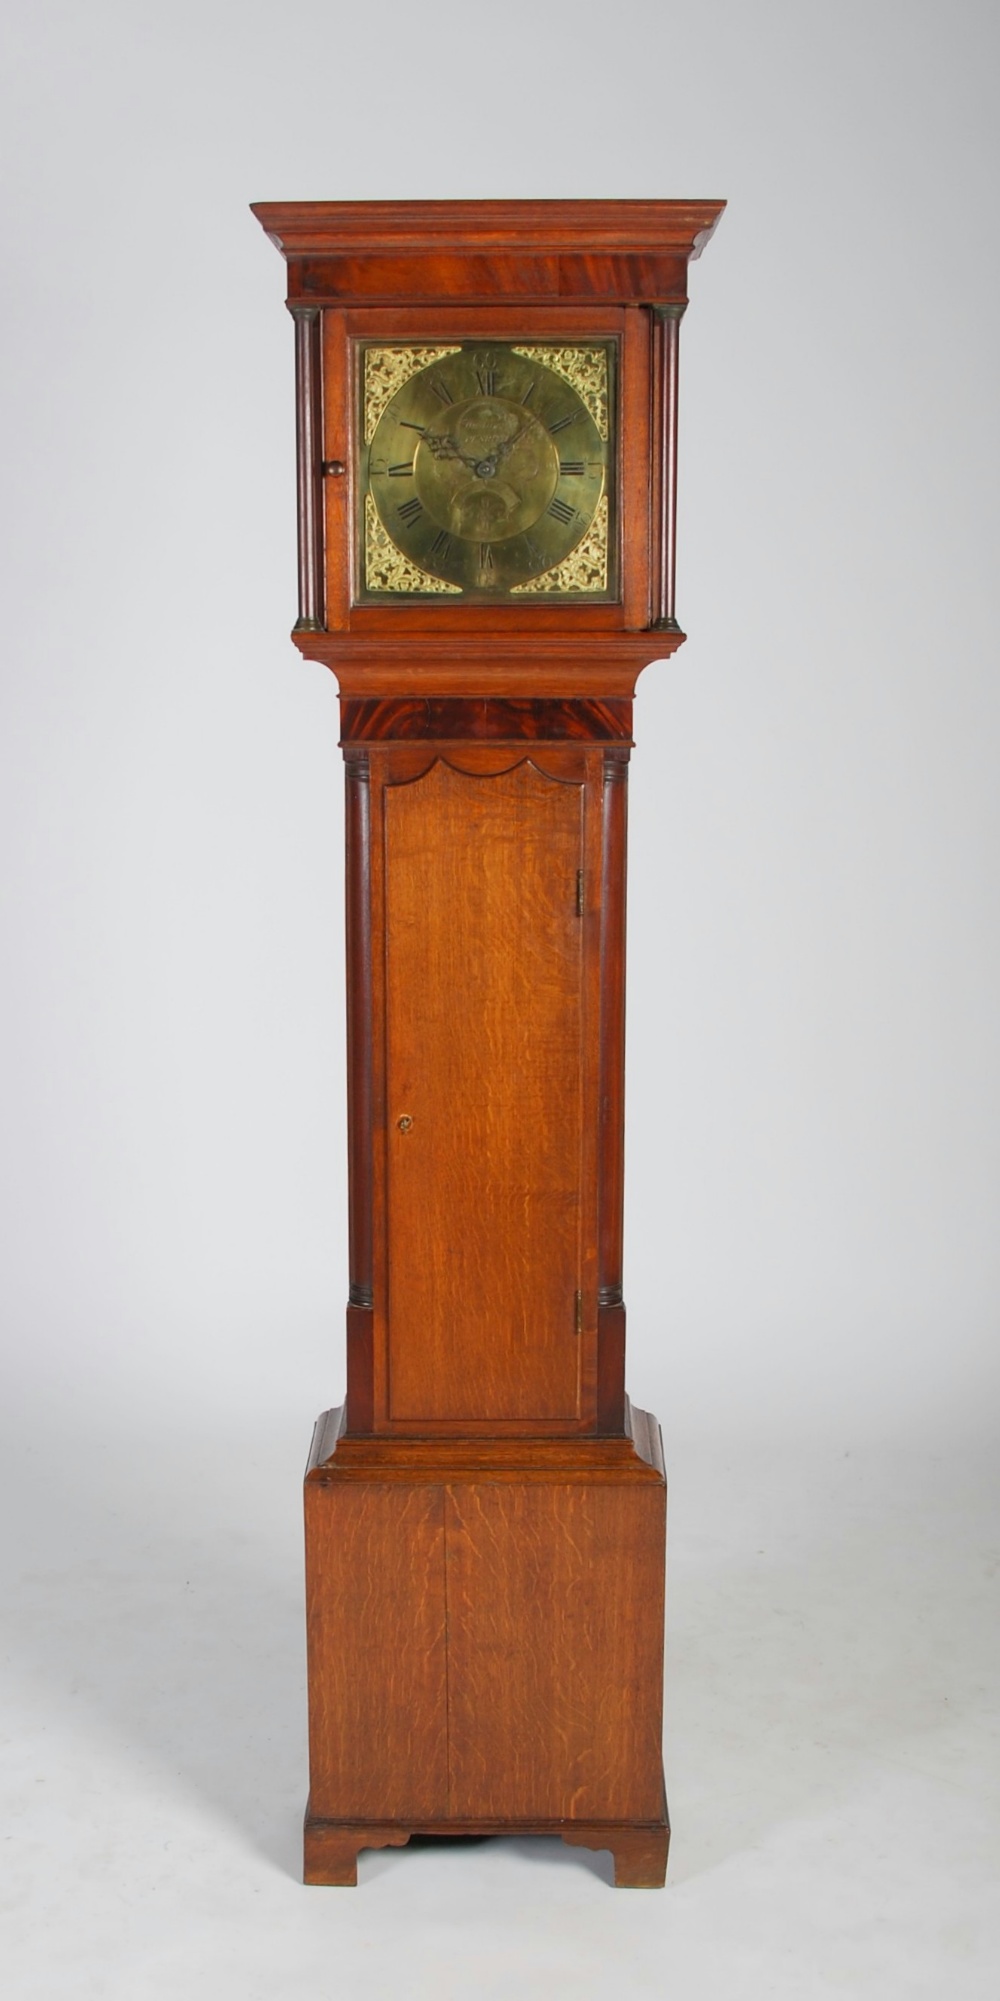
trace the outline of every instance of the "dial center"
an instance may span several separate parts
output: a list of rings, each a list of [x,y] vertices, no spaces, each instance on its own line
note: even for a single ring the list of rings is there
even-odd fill
[[[448,408],[421,437],[414,459],[414,481],[422,503],[438,526],[465,541],[502,541],[529,530],[549,506],[561,475],[557,447],[542,423],[519,403],[497,396],[477,396]]]

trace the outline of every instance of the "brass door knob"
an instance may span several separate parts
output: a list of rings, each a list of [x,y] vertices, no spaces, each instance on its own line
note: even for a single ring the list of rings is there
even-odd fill
[[[404,1134],[411,1130],[413,1123],[412,1117],[408,1115],[403,1115],[398,1118],[397,1122],[398,1130]]]

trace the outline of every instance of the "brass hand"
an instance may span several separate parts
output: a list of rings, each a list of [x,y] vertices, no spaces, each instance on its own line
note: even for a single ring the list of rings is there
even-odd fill
[[[464,453],[450,434],[426,433],[426,441],[436,459],[451,461],[458,460],[472,470],[479,479],[487,480],[495,476],[498,467],[530,427],[529,419],[509,438],[501,441],[487,454],[479,458]]]
[[[457,443],[449,434],[437,434],[430,432],[426,434],[426,441],[435,459],[458,460],[475,470],[479,464],[479,460],[462,452]]]
[[[500,442],[494,449],[491,456],[496,463],[506,458],[514,447],[530,428],[530,419],[522,424],[518,430],[510,437]]]

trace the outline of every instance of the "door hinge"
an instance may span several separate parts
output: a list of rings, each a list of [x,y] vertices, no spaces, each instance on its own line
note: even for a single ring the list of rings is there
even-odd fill
[[[583,1310],[582,1291],[576,1290],[574,1297],[574,1325],[576,1336],[581,1335],[583,1330]]]
[[[584,872],[582,868],[577,870],[576,881],[576,914],[581,918],[584,912]]]

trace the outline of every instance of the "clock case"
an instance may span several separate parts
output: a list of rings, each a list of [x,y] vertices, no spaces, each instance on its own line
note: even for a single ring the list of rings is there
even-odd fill
[[[308,1881],[354,1882],[357,1850],[427,1832],[542,1831],[614,1851],[618,1883],[662,1883],[668,1834],[660,1754],[665,1483],[658,1425],[625,1397],[622,1265],[626,785],[636,676],[683,643],[674,605],[678,338],[689,268],[718,222],[722,202],[256,204],[254,212],[285,257],[296,339],[299,601],[294,643],[338,677],[347,802],[349,1277],[346,1404],[318,1423],[306,1483],[311,1792],[305,1832]],[[615,341],[617,349],[616,499],[619,593],[616,603],[355,602],[358,445],[354,361],[360,343],[471,341]],[[527,1236],[489,1189],[525,1157],[537,1206]]]

